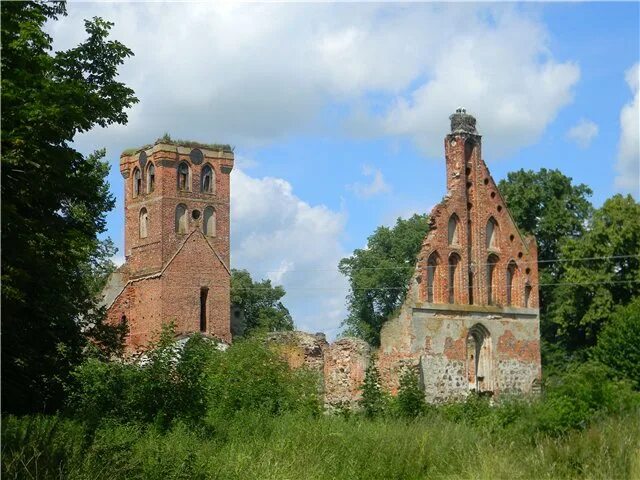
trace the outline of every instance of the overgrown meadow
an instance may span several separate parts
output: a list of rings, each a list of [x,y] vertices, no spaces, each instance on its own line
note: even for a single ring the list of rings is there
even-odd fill
[[[612,380],[609,369],[596,361],[585,362],[548,381],[541,399],[508,399],[494,406],[484,398],[471,397],[467,402],[429,407],[416,392],[417,382],[410,371],[404,376],[399,396],[390,399],[375,385],[375,369],[369,370],[361,408],[354,411],[340,409],[325,414],[317,390],[318,378],[303,370],[293,371],[259,339],[239,341],[223,352],[209,340],[195,335],[181,348],[174,343],[167,331],[142,363],[132,364],[90,359],[75,370],[66,408],[58,416],[6,416],[2,423],[2,478],[137,479],[219,478],[223,479],[356,478],[378,479],[447,478],[640,478],[640,395],[625,381]]]

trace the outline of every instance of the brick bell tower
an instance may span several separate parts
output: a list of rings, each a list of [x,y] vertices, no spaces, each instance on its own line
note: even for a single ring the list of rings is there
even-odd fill
[[[151,145],[123,152],[120,159],[120,170],[125,182],[125,264],[114,273],[105,291],[105,302],[108,308],[108,320],[113,323],[127,321],[130,331],[127,341],[127,351],[133,351],[144,348],[164,323],[175,322],[177,335],[199,332],[227,341],[231,341],[230,322],[230,173],[233,167],[234,155],[229,145],[209,145],[192,142],[177,142],[164,138]]]

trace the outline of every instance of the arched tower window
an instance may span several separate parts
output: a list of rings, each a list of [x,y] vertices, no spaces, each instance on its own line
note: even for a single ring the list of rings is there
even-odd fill
[[[460,281],[460,270],[461,272],[460,263],[461,260],[459,254],[453,253],[449,258],[449,273],[448,277],[449,297],[449,303],[452,304],[456,303],[460,303],[459,295],[461,290]]]
[[[205,193],[215,193],[215,176],[214,171],[210,165],[206,165],[202,168],[201,177],[201,191]]]
[[[492,352],[490,335],[488,329],[481,324],[475,324],[469,331],[467,338],[467,374],[469,389],[478,393],[493,391],[492,380]]]
[[[203,222],[203,231],[206,236],[214,237],[216,234],[216,213],[214,207],[209,206],[204,209]]]
[[[178,167],[178,190],[185,191],[190,191],[190,170],[189,165],[185,162],[181,162]]]
[[[492,217],[487,221],[486,232],[486,245],[487,249],[498,249],[498,225],[495,219]]]
[[[511,306],[513,298],[513,289],[515,281],[515,277],[517,276],[517,266],[515,262],[511,261],[508,265],[506,275],[506,302],[507,306]]]
[[[140,211],[139,216],[139,237],[142,238],[146,238],[148,235],[148,220],[149,222],[147,209],[143,207]]]
[[[525,287],[524,292],[524,307],[526,308],[530,308],[530,299],[532,288],[528,283]]]
[[[142,178],[141,174],[140,169],[136,167],[134,170],[133,175],[133,197],[136,197],[141,193],[142,189]]]
[[[487,262],[487,301],[488,305],[495,305],[497,301],[496,267],[499,261],[498,256],[491,254],[493,255],[489,255]]]
[[[147,184],[147,193],[150,193],[154,191],[155,187],[155,167],[153,163],[149,163],[147,169],[147,176],[146,180]]]
[[[448,224],[448,245],[455,245],[459,244],[459,218],[455,213],[450,216]]]
[[[187,223],[187,208],[184,204],[180,204],[176,206],[175,217],[175,231],[179,234],[183,234],[187,233],[188,226]]]
[[[437,280],[438,268],[440,261],[439,257],[437,252],[433,252],[429,257],[427,263],[427,280],[426,284],[427,294],[427,302],[431,303],[435,302],[436,295],[435,294],[435,285]]]

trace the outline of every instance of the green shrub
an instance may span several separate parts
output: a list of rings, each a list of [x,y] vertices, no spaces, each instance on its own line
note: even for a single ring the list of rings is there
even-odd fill
[[[400,386],[396,400],[397,410],[400,416],[411,418],[417,417],[425,413],[426,407],[425,395],[423,390],[420,385],[419,375],[416,367],[410,367],[405,369],[400,378]]]
[[[465,423],[471,425],[485,424],[490,423],[489,418],[495,414],[496,408],[491,408],[489,399],[475,394],[470,394],[463,402],[453,402],[442,405],[439,409],[443,416],[449,420],[454,422]]]
[[[386,408],[386,401],[385,396],[380,386],[380,376],[376,364],[376,360],[374,356],[371,360],[365,374],[365,378],[361,388],[362,396],[359,403],[366,418],[373,418],[379,416],[385,412]]]
[[[285,361],[267,347],[259,338],[238,340],[222,354],[213,357],[206,369],[207,395],[210,415],[216,416],[220,415],[225,416],[243,411],[263,412],[276,415],[285,412],[297,411],[312,414],[320,413],[320,404],[316,376],[304,369],[292,370]]]
[[[612,380],[611,370],[597,362],[587,362],[583,364],[572,367],[565,373],[549,379],[543,399],[535,404],[533,410],[533,426],[536,430],[555,435],[565,433],[573,429],[583,429],[593,420],[599,416],[624,413],[636,409],[640,404],[640,396],[632,391],[629,383]]]
[[[207,407],[207,387],[204,374],[206,366],[218,352],[215,345],[199,335],[191,337],[180,352],[173,341],[169,326],[152,349],[148,351],[146,360],[139,364],[101,361],[97,359],[89,359],[73,372],[74,383],[69,395],[68,411],[75,417],[86,421],[95,426],[105,417],[128,422],[134,421],[155,422],[159,427],[166,428],[174,419],[181,418],[195,424],[204,417]]]

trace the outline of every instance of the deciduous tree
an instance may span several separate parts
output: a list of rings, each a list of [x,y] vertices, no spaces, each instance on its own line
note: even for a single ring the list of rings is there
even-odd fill
[[[241,310],[245,320],[245,335],[256,332],[289,330],[293,330],[293,320],[288,310],[281,301],[286,293],[283,287],[278,285],[273,287],[269,279],[258,282],[254,282],[249,272],[245,270],[233,270],[232,272],[231,285],[231,302]]]
[[[381,327],[388,318],[401,304],[405,297],[409,280],[414,270],[417,256],[420,250],[421,243],[428,230],[428,216],[416,214],[406,220],[399,218],[392,229],[382,225],[368,239],[367,248],[355,250],[351,256],[342,259],[339,264],[339,270],[349,279],[350,291],[347,301],[348,316],[344,321],[345,333],[362,338],[374,345],[379,345]]]
[[[578,350],[595,345],[600,330],[609,322],[616,307],[626,305],[640,295],[640,204],[630,196],[616,195],[606,201],[600,209],[596,210],[582,237],[565,241],[560,250],[560,257],[563,261],[559,263],[561,282],[556,288],[549,310],[549,319],[557,329],[558,337],[569,350]]]
[[[97,17],[85,22],[87,37],[84,42],[66,51],[52,52],[52,39],[43,29],[45,23],[66,14],[64,3],[34,2],[3,2],[1,6],[2,76],[2,406],[4,412],[51,411],[60,405],[64,384],[73,365],[78,362],[84,343],[83,329],[100,322],[100,313],[95,297],[111,266],[112,244],[98,237],[105,229],[105,213],[115,206],[106,181],[108,170],[104,149],[86,157],[74,149],[70,143],[76,134],[95,127],[127,122],[126,109],[137,101],[132,90],[117,80],[118,66],[133,53],[121,43],[107,39],[111,24]]]

